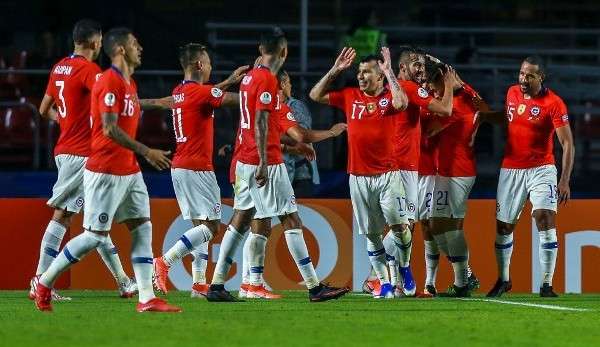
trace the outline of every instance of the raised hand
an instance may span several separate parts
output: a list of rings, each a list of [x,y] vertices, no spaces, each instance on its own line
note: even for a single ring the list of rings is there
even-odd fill
[[[346,69],[350,67],[352,64],[356,55],[356,51],[351,47],[344,47],[341,52],[338,56],[333,66],[333,69],[337,70],[338,72]]]
[[[232,73],[227,79],[231,84],[235,84],[239,83],[244,76],[245,76],[247,71],[250,67],[249,65],[239,66],[236,70],[235,69]]]
[[[392,71],[391,64],[391,58],[390,51],[388,47],[382,47],[381,52],[382,58],[383,56],[383,61],[378,61],[378,64],[380,68],[383,72]]]

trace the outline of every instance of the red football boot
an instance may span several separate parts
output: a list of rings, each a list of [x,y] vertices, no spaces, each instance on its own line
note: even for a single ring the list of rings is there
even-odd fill
[[[173,313],[182,312],[182,309],[176,306],[170,305],[164,300],[159,298],[154,298],[145,303],[137,303],[136,310],[141,313],[144,312],[168,312]]]
[[[36,306],[40,311],[45,311],[50,312],[53,310],[51,302],[52,298],[52,292],[51,288],[49,288],[38,282],[36,286],[35,294],[35,298],[34,298]]]
[[[153,278],[153,283],[156,289],[162,292],[162,293],[167,294],[168,292],[167,286],[169,267],[164,261],[161,256],[158,258],[154,258],[153,265],[154,265]]]

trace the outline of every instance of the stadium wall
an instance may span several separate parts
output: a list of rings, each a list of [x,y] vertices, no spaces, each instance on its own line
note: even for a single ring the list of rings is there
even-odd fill
[[[356,234],[350,199],[309,199],[297,201],[304,225],[306,241],[320,278],[333,284],[351,286],[358,292],[369,269],[364,238]],[[558,211],[559,255],[554,282],[555,288],[562,293],[600,292],[600,277],[596,271],[600,259],[600,200],[574,200]],[[45,204],[45,199],[0,199],[0,214],[3,225],[0,235],[0,250],[7,275],[0,277],[0,289],[26,289],[34,272],[39,253],[39,242],[52,211]],[[470,250],[470,262],[485,290],[493,284],[497,274],[494,251],[495,229],[495,200],[470,200],[465,228]],[[511,272],[514,292],[536,292],[538,286],[539,270],[537,254],[537,232],[527,206],[516,230]],[[268,243],[264,278],[275,289],[302,289],[301,279],[288,252],[280,225],[274,219],[272,236]],[[159,255],[173,244],[191,224],[181,218],[175,199],[151,199],[151,207],[154,230],[153,238],[154,254]],[[56,287],[78,289],[115,289],[114,281],[97,254],[93,253],[62,276]],[[129,258],[130,238],[124,226],[118,225],[111,232],[112,239],[117,246],[126,271],[133,274]],[[423,244],[421,234],[417,227],[414,240],[412,267],[420,287],[424,278]],[[183,265],[173,267],[170,273],[171,287],[186,290],[191,287],[191,272],[188,258]],[[241,281],[241,252],[238,252],[227,283],[227,288],[236,289]],[[437,287],[442,289],[451,282],[451,269],[447,261],[441,261]],[[208,272],[209,279],[216,262],[222,232],[211,244]],[[81,215],[77,215],[67,238],[80,233]],[[224,200],[223,221],[228,221],[232,213],[231,200]]]

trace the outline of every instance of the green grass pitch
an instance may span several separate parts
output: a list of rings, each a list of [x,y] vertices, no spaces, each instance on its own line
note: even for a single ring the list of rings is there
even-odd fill
[[[169,302],[182,306],[185,312],[178,314],[135,313],[135,299],[118,299],[114,291],[66,291],[62,293],[73,297],[73,301],[54,303],[54,313],[39,313],[23,291],[1,291],[0,296],[0,346],[86,346],[306,346],[600,346],[600,295],[564,295],[556,299],[542,299],[533,295],[508,295],[502,298],[503,303],[485,301],[479,294],[469,301],[454,299],[415,299],[375,300],[365,295],[351,294],[337,301],[321,303],[309,303],[305,292],[283,292],[286,298],[276,301],[249,301],[241,303],[210,303],[202,299],[191,299],[188,292],[173,292],[168,295]],[[548,305],[549,307],[514,305],[510,302],[528,305]]]

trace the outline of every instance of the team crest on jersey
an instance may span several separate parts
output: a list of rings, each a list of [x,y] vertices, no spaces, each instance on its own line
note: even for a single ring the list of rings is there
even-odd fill
[[[520,116],[521,115],[525,112],[526,108],[526,105],[524,104],[519,104],[518,109],[517,107],[517,112]]]
[[[111,107],[115,105],[116,99],[115,94],[109,92],[109,93],[106,94],[104,98],[104,102],[106,106]]]
[[[367,110],[369,113],[373,113],[376,109],[376,104],[374,103],[367,103]]]
[[[242,84],[245,85],[246,85],[250,84],[252,77],[253,76],[244,76],[243,81],[242,79]]]
[[[535,106],[530,109],[530,111],[531,115],[535,117],[537,117],[540,113],[540,108],[537,106]]]
[[[211,89],[211,95],[216,98],[218,98],[222,96],[223,95],[223,91],[220,89],[215,87]]]
[[[292,121],[296,121],[296,120],[294,116],[292,113],[293,112],[288,112],[286,116],[288,120]]]
[[[261,103],[267,105],[271,103],[272,99],[272,97],[270,93],[268,92],[263,92],[260,96],[259,100],[260,98]]]
[[[417,91],[418,96],[420,96],[422,98],[427,98],[429,95],[428,91],[424,88],[423,87],[419,87],[419,89]]]
[[[381,100],[380,98],[379,105],[381,107],[385,107],[389,104],[389,100],[386,98],[382,98]]]

